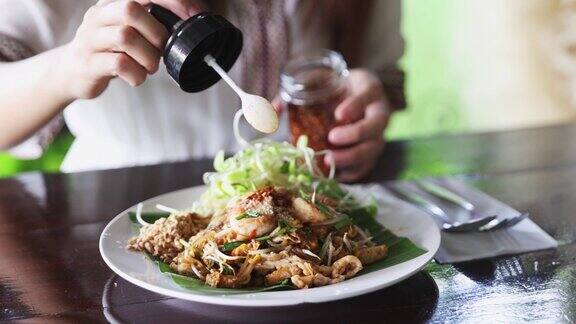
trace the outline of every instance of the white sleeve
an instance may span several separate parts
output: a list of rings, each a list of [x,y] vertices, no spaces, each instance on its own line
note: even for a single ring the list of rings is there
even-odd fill
[[[69,42],[74,36],[76,30],[82,20],[84,13],[95,1],[89,0],[0,0],[0,61],[18,61]],[[11,154],[22,159],[35,159],[40,157],[47,146],[64,125],[62,116],[60,115],[49,122],[33,136],[10,150]]]
[[[24,44],[37,54],[41,52],[64,44],[70,41],[73,37],[76,30],[82,21],[83,16],[87,9],[97,1],[94,0],[0,0],[0,34],[16,39]]]

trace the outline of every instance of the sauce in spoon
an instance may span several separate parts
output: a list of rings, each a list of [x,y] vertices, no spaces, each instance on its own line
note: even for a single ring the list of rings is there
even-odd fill
[[[279,123],[278,114],[270,102],[263,97],[246,93],[240,88],[218,64],[212,55],[207,55],[204,59],[205,62],[216,71],[227,84],[237,93],[241,100],[241,108],[244,116],[250,125],[260,132],[267,133],[273,133],[278,129]]]

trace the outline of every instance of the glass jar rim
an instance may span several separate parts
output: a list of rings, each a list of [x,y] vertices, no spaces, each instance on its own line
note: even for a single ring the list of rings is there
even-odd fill
[[[283,100],[287,102],[293,102],[296,104],[303,104],[304,99],[304,95],[310,100],[323,100],[342,88],[344,84],[344,80],[349,73],[346,62],[341,54],[335,51],[325,49],[320,50],[305,52],[292,56],[282,70],[280,80],[281,89],[280,94]],[[315,68],[331,68],[334,77],[321,87],[313,90],[307,89],[305,83],[300,81],[296,78],[296,74],[308,69]]]

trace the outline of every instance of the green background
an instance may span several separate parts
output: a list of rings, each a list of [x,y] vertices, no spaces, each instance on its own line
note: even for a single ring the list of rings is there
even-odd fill
[[[447,51],[456,0],[403,0],[403,24],[402,28],[406,44],[405,54],[400,63],[406,74],[406,91],[408,106],[406,110],[395,114],[386,135],[390,139],[401,139],[425,136],[442,132],[462,131],[466,129],[465,121],[458,108],[457,88],[450,66]],[[9,154],[0,153],[0,177],[6,177],[20,172],[38,170],[49,172],[56,172],[73,138],[68,132],[62,132],[39,160],[23,161],[12,158]]]

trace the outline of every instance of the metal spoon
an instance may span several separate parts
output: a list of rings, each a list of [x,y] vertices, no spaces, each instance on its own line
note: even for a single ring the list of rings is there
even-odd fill
[[[496,219],[481,227],[479,230],[484,232],[511,227],[517,224],[525,219],[529,216],[529,213],[523,213],[515,216],[503,219]]]
[[[406,189],[395,186],[391,190],[398,194],[403,199],[421,208],[437,218],[438,220],[442,222],[442,229],[448,232],[470,232],[478,230],[478,229],[496,219],[496,216],[489,216],[475,219],[465,222],[455,222],[451,220],[444,210],[424,197],[416,193]]]

